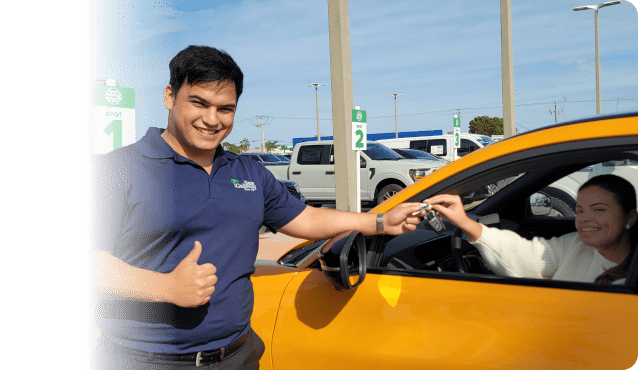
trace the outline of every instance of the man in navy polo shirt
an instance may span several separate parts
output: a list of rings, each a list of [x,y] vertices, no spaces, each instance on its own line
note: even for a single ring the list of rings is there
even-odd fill
[[[139,142],[112,152],[100,159],[97,166],[99,176],[97,233],[96,268],[98,291],[97,319],[101,332],[97,359],[100,367],[109,369],[162,368],[193,368],[203,365],[218,369],[257,368],[265,346],[249,326],[253,303],[253,291],[250,279],[258,249],[258,229],[263,222],[285,234],[315,240],[326,239],[348,230],[359,230],[367,234],[382,232],[395,235],[415,229],[419,219],[410,215],[420,209],[419,203],[403,204],[386,213],[378,221],[376,215],[355,213],[306,206],[292,195],[259,163],[223,150],[220,144],[231,132],[238,99],[243,89],[243,73],[228,54],[210,47],[190,46],[176,55],[170,63],[170,82],[164,90],[164,101],[169,112],[167,129],[151,128]]]

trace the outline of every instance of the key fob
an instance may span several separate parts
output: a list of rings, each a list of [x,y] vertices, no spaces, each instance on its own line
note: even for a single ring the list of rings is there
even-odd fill
[[[438,216],[438,212],[432,210],[428,212],[427,212],[424,218],[427,222],[427,223],[433,230],[439,234],[442,234],[446,229],[445,225],[443,223],[439,218]]]

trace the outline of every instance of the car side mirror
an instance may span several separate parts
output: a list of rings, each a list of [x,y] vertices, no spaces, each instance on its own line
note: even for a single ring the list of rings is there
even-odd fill
[[[532,214],[538,216],[549,215],[552,209],[551,198],[548,194],[541,192],[537,192],[532,195],[529,199]]]
[[[366,249],[365,238],[361,232],[356,231],[343,233],[330,240],[322,247],[318,253],[318,258],[320,262],[322,271],[334,285],[336,289],[341,291],[353,289],[363,282],[366,274]]]
[[[365,168],[367,167],[367,163],[365,159],[364,158],[360,158],[360,168]]]

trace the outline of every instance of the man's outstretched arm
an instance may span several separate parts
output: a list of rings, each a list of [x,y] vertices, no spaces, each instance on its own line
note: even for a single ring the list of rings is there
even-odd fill
[[[328,239],[347,231],[355,230],[360,231],[366,235],[378,234],[376,219],[378,214],[370,213],[359,213],[307,206],[298,216],[278,231],[290,236],[314,240]],[[425,216],[425,210],[421,211],[421,203],[414,202],[400,204],[383,214],[383,230],[384,234],[396,235],[415,230],[420,221],[420,217]]]

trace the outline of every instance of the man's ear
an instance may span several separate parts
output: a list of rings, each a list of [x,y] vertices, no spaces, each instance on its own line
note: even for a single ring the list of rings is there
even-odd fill
[[[175,100],[176,97],[173,91],[172,87],[169,83],[164,89],[164,93],[163,91],[165,106],[168,110],[172,110]]]

